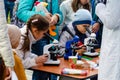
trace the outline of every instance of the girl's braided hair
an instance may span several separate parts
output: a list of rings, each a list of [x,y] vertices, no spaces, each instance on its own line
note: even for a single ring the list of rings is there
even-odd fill
[[[29,50],[30,42],[28,35],[29,34],[29,30],[30,30],[30,32],[32,27],[37,28],[38,31],[44,31],[48,29],[49,28],[49,24],[48,20],[44,19],[46,18],[38,14],[33,15],[28,21],[27,24],[27,33],[26,31],[25,36],[21,35],[24,37],[24,41],[23,45],[21,49],[25,52]]]

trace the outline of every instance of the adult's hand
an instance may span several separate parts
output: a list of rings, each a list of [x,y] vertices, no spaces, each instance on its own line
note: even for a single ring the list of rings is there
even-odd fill
[[[45,13],[45,17],[50,23],[52,16],[52,14],[50,13]]]
[[[52,16],[50,23],[50,25],[54,25],[57,24],[58,20],[59,20],[59,16],[56,14]]]
[[[92,28],[92,32],[94,33],[98,32],[99,28],[100,28],[100,24],[99,23],[95,23]]]

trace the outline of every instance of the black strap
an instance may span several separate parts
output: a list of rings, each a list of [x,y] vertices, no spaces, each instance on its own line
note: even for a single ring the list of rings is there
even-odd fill
[[[60,37],[64,31],[67,31],[73,38],[75,36],[70,30],[67,26],[67,25],[63,27],[61,32],[59,36],[59,40],[60,38]]]
[[[52,15],[52,0],[50,0],[50,12]]]
[[[106,4],[107,0],[98,0],[98,3],[102,3]]]
[[[106,4],[107,0],[103,0],[103,3]]]

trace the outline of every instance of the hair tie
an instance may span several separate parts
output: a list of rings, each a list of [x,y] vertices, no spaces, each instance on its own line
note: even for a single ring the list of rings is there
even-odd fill
[[[32,20],[32,23],[39,21],[37,20],[39,19],[36,19]]]

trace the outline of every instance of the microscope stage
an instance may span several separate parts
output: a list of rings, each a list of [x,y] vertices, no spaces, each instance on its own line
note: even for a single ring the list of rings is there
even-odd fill
[[[60,60],[54,60],[56,61],[52,60],[50,60],[46,62],[45,61],[44,65],[49,65],[58,66],[60,64]]]

